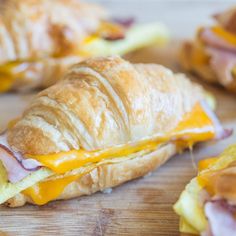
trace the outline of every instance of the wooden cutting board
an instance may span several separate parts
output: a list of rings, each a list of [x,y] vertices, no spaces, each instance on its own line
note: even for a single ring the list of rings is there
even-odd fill
[[[178,218],[172,210],[172,206],[175,202],[186,184],[196,173],[191,160],[189,150],[182,154],[174,157],[159,169],[148,176],[132,181],[114,189],[111,194],[98,193],[90,196],[72,200],[54,202],[42,207],[32,206],[28,205],[24,207],[16,209],[11,209],[4,207],[0,207],[0,235],[33,235],[37,236],[44,235],[89,235],[93,236],[110,235],[165,235],[172,236],[179,235],[178,230]],[[9,120],[19,115],[32,98],[33,94],[22,95],[9,94],[0,96],[0,129],[4,129]],[[227,93],[219,88],[206,87],[216,96],[218,102],[217,113],[225,127],[231,127],[236,129],[236,97]],[[147,49],[134,53],[128,57],[131,61],[162,63],[177,71],[176,62],[175,51],[172,44],[171,48],[160,51],[154,48]],[[193,155],[196,162],[201,158],[215,155],[222,151],[227,145],[236,142],[236,136],[234,135],[227,139],[217,143],[202,144],[194,148]]]

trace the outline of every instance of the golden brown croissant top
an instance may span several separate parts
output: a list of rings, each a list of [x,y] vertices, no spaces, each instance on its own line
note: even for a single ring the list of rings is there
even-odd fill
[[[82,148],[88,150],[99,149],[152,137],[159,133],[167,132],[174,128],[182,118],[185,113],[190,111],[197,102],[204,98],[204,92],[200,87],[190,82],[182,75],[175,75],[169,70],[160,65],[144,64],[132,64],[116,56],[104,58],[93,58],[74,66],[65,77],[65,78],[53,86],[45,90],[38,95],[24,113],[22,117],[13,127],[8,130],[8,140],[11,147],[23,153],[34,154],[45,154]]]
[[[80,42],[89,34],[97,29],[100,21],[101,20],[107,17],[106,11],[98,6],[88,3],[83,3],[78,0],[20,0],[8,0],[1,4],[0,19],[0,63],[4,63],[8,61],[12,61],[26,59],[32,59],[43,58],[49,56],[67,55],[79,49]]]

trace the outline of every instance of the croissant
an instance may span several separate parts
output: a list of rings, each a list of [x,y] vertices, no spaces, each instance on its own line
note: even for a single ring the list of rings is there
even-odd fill
[[[236,93],[236,33],[235,17],[236,15],[236,7],[231,9],[225,12],[215,15],[216,24],[212,26],[208,27],[202,27],[197,31],[195,39],[192,41],[185,42],[181,48],[180,53],[180,62],[183,68],[188,71],[192,72],[198,75],[206,81],[214,84],[218,84],[225,88],[229,91]]]
[[[94,4],[82,2],[78,0],[53,0],[49,1],[45,0],[8,0],[1,3],[0,16],[0,52],[1,56],[0,61],[0,92],[4,92],[10,90],[18,90],[23,91],[35,88],[46,87],[52,84],[65,73],[67,68],[85,58],[96,55],[123,54],[136,49],[150,44],[157,43],[161,44],[166,41],[167,35],[166,28],[160,24],[153,24],[141,26],[130,25],[132,21],[116,22],[110,19],[106,10],[101,7]]]
[[[168,160],[172,155],[197,142],[209,140],[221,136],[224,132],[212,110],[212,98],[199,86],[189,81],[184,75],[174,74],[168,69],[162,66],[153,64],[132,64],[117,56],[92,58],[73,66],[64,78],[54,85],[39,93],[19,119],[10,122],[8,129],[0,138],[0,159],[3,163],[0,167],[0,203],[6,203],[12,207],[21,206],[28,202],[41,205],[56,199],[66,199],[89,194],[112,187],[144,175],[153,170]]]

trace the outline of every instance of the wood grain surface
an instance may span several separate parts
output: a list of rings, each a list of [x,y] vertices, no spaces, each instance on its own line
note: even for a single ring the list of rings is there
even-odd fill
[[[178,230],[178,217],[173,212],[172,207],[186,184],[196,173],[191,160],[189,150],[181,154],[174,157],[163,166],[149,176],[135,180],[113,189],[112,194],[97,193],[91,196],[81,198],[67,201],[60,201],[51,203],[45,206],[39,207],[28,205],[24,207],[16,209],[11,209],[4,207],[0,207],[0,235],[31,235],[35,236],[46,235],[89,235],[93,236],[112,235],[165,235],[172,236],[179,235]],[[128,56],[131,61],[162,63],[170,67],[175,70],[178,70],[175,50],[177,43],[173,42],[165,49],[161,50],[154,48],[145,49]],[[0,96],[0,129],[6,128],[7,122],[11,119],[19,115],[35,94],[20,95],[8,94]],[[236,97],[227,93],[220,88],[206,86],[216,97],[218,102],[217,113],[225,127],[231,127],[236,129]],[[201,144],[194,148],[193,155],[195,162],[204,157],[216,155],[224,149],[228,144],[236,142],[236,136],[234,135],[227,139],[217,143],[213,143]]]

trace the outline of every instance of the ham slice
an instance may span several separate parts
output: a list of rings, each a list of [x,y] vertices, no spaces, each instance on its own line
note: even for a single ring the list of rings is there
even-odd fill
[[[231,52],[211,47],[207,47],[206,49],[207,53],[211,56],[210,65],[211,67],[215,72],[218,78],[222,85],[226,86],[231,83],[235,79],[232,74],[232,70],[236,65],[236,54]]]
[[[25,170],[13,156],[9,153],[7,149],[4,148],[4,146],[0,145],[0,159],[2,162],[7,172],[8,176],[8,180],[13,183],[15,183],[21,180],[27,176],[31,173],[31,171]]]
[[[42,165],[37,161],[33,159],[24,159],[23,156],[19,153],[12,150],[7,141],[6,134],[4,134],[0,136],[0,159],[7,172],[9,182],[15,183],[21,180],[27,176],[31,173],[39,169]]]
[[[235,52],[236,54],[236,46],[232,44],[229,43],[229,42],[215,34],[210,28],[204,28],[200,33],[200,38],[207,46],[214,47],[219,49],[223,49],[231,52]]]
[[[233,215],[235,213],[234,209],[224,201],[220,200],[216,201],[211,201],[206,203],[204,208],[205,210],[205,214],[208,219],[209,226],[206,232],[205,232],[200,235],[209,236],[236,236],[236,220]]]

